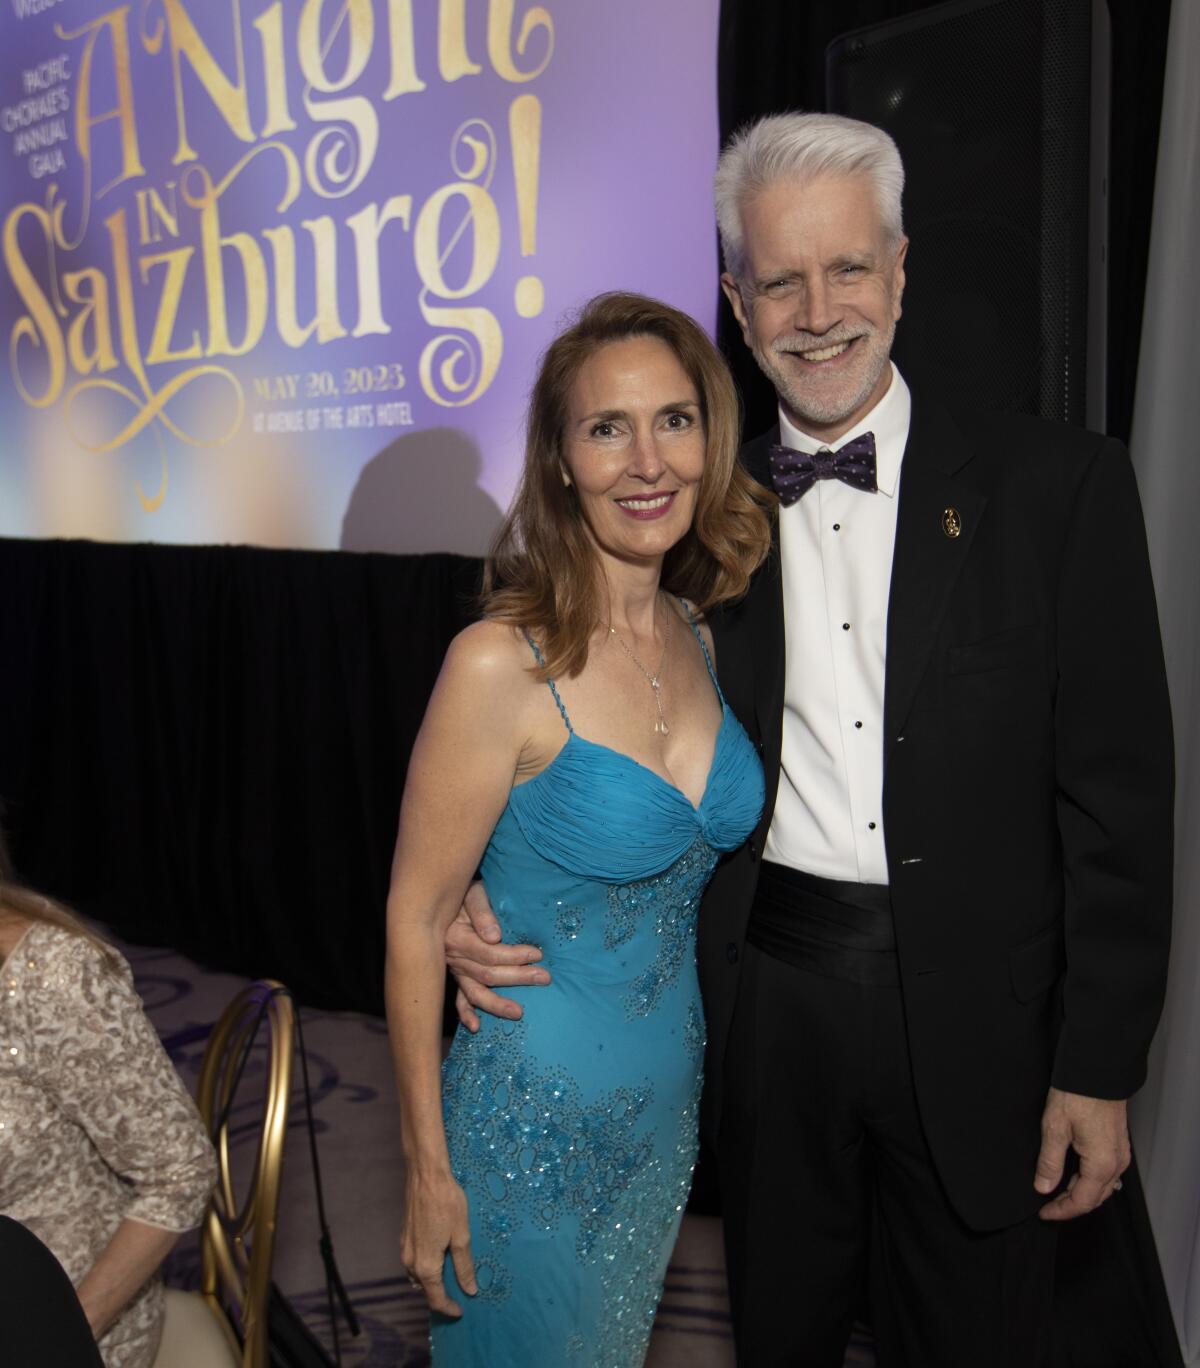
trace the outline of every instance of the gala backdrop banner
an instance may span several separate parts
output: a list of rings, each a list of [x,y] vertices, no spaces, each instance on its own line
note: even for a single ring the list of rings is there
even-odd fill
[[[480,553],[510,497],[520,465],[524,403],[538,355],[568,313],[597,291],[631,287],[666,299],[713,327],[717,262],[709,188],[717,145],[716,50],[718,0],[294,0],[4,0],[0,20],[0,323],[5,345],[0,387],[0,536]]]

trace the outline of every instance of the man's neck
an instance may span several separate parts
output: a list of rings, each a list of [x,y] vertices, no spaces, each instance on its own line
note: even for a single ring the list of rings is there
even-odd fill
[[[780,414],[797,432],[823,445],[831,445],[868,419],[887,397],[894,383],[895,369],[890,361],[878,384],[864,403],[849,416],[834,423],[820,424],[795,414],[780,396],[779,402]]]

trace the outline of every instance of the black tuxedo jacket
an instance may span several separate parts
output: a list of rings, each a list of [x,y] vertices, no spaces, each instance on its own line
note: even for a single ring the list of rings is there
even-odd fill
[[[1164,666],[1140,508],[1131,466],[1119,442],[1077,429],[1016,415],[950,415],[916,397],[902,469],[886,643],[883,812],[900,971],[916,1092],[929,1145],[950,1200],[970,1227],[983,1230],[1015,1223],[1041,1204],[1032,1187],[1047,1086],[1103,1098],[1126,1098],[1140,1086],[1164,991],[1170,919],[1173,751]],[[722,1069],[746,928],[779,776],[785,651],[782,591],[777,551],[759,571],[745,600],[713,616],[719,675],[729,702],[761,751],[768,800],[759,829],[716,873],[701,914],[699,955],[710,1036],[707,1111],[711,1137],[718,1139]],[[764,483],[771,433],[744,448],[743,462]],[[787,1087],[787,1060],[778,1061],[779,1087]]]

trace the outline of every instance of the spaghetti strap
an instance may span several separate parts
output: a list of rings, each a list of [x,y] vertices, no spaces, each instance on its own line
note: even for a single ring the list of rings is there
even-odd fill
[[[711,680],[723,706],[725,701],[708,648],[701,633],[691,606],[682,596],[676,596],[686,613],[688,622],[701,646]]]
[[[569,734],[573,734],[573,727],[553,679],[547,679],[547,683]],[[540,649],[528,631],[522,629],[523,634],[532,651],[539,666],[545,669],[545,660]]]

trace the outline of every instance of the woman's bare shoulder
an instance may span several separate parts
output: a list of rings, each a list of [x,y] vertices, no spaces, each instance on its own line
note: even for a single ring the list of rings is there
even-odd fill
[[[494,620],[483,620],[464,629],[450,642],[434,696],[455,713],[493,727],[503,722],[511,725],[520,733],[528,725],[529,709],[535,706],[538,679],[531,668],[536,664],[532,651],[520,630]]]
[[[465,628],[452,640],[446,654],[444,669],[459,677],[496,684],[516,684],[530,678],[530,666],[535,663],[531,648],[519,629],[490,619],[484,619]]]

